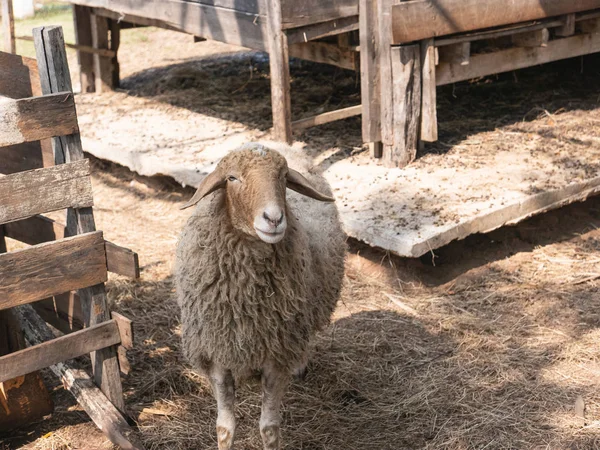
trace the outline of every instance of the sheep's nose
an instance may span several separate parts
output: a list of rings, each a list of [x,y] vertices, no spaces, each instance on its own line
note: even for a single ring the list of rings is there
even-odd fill
[[[282,223],[284,218],[284,214],[282,210],[278,208],[267,208],[263,213],[263,217],[268,223],[274,227],[278,227]]]

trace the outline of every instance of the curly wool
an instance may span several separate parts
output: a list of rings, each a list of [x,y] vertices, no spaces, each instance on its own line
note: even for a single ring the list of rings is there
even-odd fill
[[[225,206],[224,191],[217,191],[200,203],[184,228],[177,250],[175,278],[178,301],[182,310],[182,336],[185,356],[193,367],[207,374],[213,362],[230,369],[238,379],[261,369],[266,359],[276,362],[280,368],[291,372],[305,361],[310,339],[319,330],[328,324],[338,299],[342,282],[346,246],[335,205],[319,202],[287,190],[287,208],[288,226],[284,239],[275,245],[268,244],[233,228]],[[300,169],[316,188],[327,194],[331,192],[327,182],[318,174]]]

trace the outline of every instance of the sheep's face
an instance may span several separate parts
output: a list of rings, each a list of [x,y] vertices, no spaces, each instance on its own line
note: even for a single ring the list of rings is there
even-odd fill
[[[213,172],[204,179],[193,197],[183,208],[195,205],[205,196],[218,189],[225,189],[227,209],[232,225],[237,229],[270,244],[279,243],[284,237],[287,226],[286,187],[317,200],[330,202],[334,199],[315,190],[301,174],[288,167],[286,159],[279,153],[259,145],[253,145],[229,154],[221,160]]]

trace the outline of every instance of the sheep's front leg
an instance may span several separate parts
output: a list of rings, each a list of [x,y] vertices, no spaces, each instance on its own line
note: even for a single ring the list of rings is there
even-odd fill
[[[229,450],[233,448],[234,435],[236,426],[234,409],[235,397],[235,386],[233,377],[231,371],[216,365],[211,369],[210,378],[214,395],[217,401],[218,413],[216,427],[218,442],[218,450]]]
[[[280,450],[280,422],[281,424],[280,409],[281,403],[289,382],[289,374],[276,367],[273,363],[267,362],[263,369],[262,382],[263,394],[261,415],[260,422],[260,430],[265,450]]]

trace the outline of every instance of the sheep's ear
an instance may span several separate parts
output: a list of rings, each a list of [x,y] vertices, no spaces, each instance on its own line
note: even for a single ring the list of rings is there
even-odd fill
[[[292,169],[289,169],[287,177],[287,188],[291,189],[301,194],[314,199],[325,202],[334,202],[335,199],[320,192],[316,190],[304,176],[298,172]]]
[[[217,190],[225,187],[226,181],[223,175],[221,170],[216,169],[204,178],[200,184],[197,190],[191,199],[186,203],[179,209],[185,209],[195,205],[206,196],[213,192]]]

